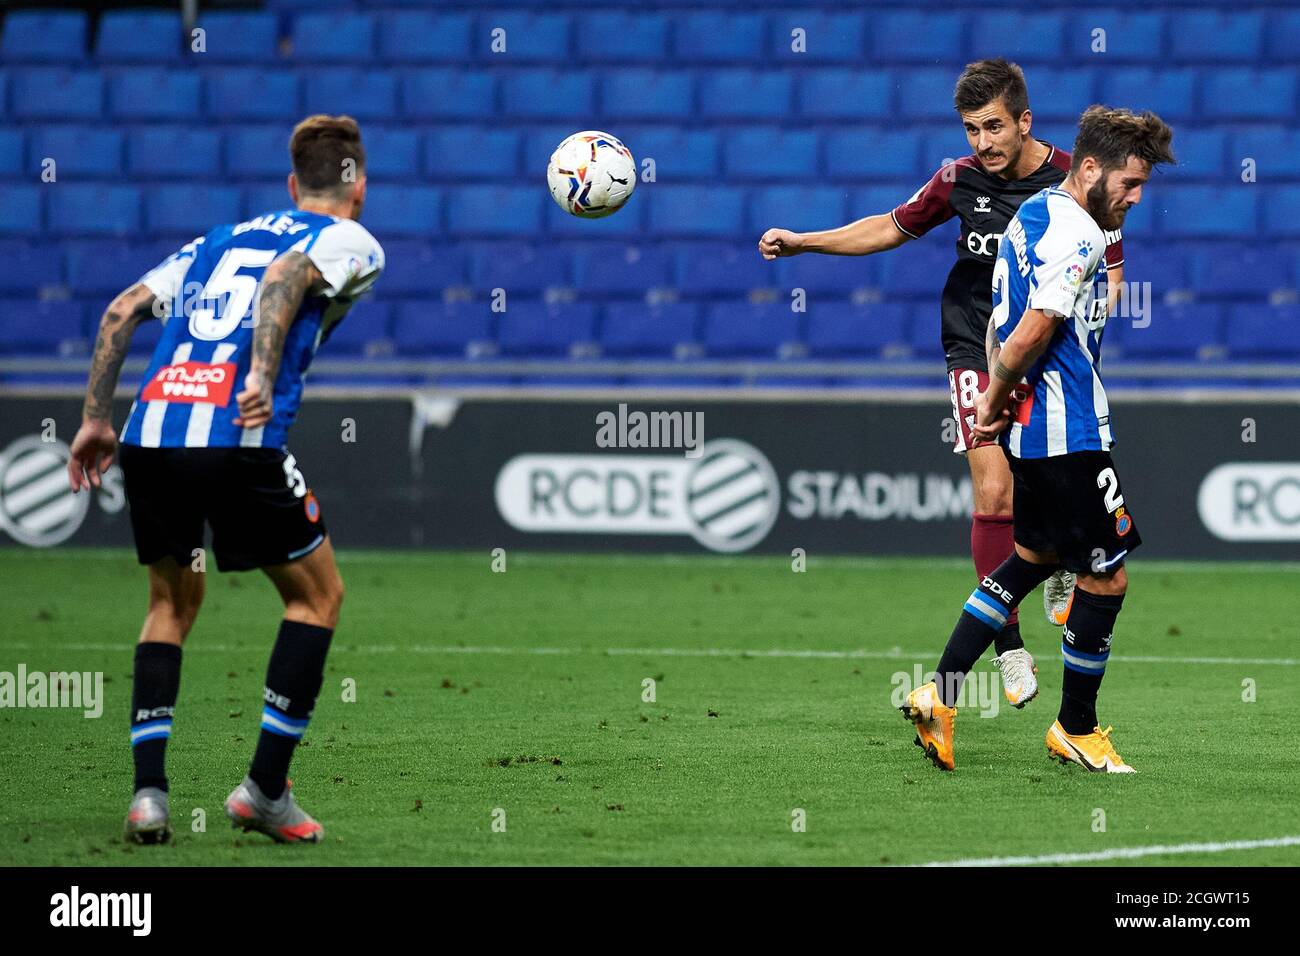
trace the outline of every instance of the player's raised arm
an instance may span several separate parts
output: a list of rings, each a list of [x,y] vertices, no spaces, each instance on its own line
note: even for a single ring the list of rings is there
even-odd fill
[[[324,278],[309,257],[298,251],[288,251],[268,266],[260,284],[253,308],[252,356],[249,371],[245,379],[245,389],[236,396],[240,416],[232,421],[235,425],[246,428],[255,428],[266,424],[271,419],[274,382],[278,374],[285,338],[307,292],[325,285]]]
[[[759,240],[759,248],[765,260],[811,252],[835,255],[865,255],[896,248],[912,238],[899,229],[889,213],[864,218],[832,230],[800,233],[778,228],[768,229]]]
[[[83,410],[83,421],[73,442],[68,466],[70,485],[74,493],[89,486],[100,487],[101,475],[111,466],[116,451],[117,437],[112,425],[112,400],[118,381],[122,364],[135,329],[141,321],[154,317],[155,293],[144,284],[137,283],[115,297],[102,316],[94,347]]]

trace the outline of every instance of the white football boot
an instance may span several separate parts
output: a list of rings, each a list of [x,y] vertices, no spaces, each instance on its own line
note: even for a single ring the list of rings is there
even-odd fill
[[[1005,697],[1010,704],[1017,709],[1022,708],[1038,695],[1039,689],[1035,675],[1037,670],[1032,657],[1026,649],[1018,648],[1006,652],[992,659],[1000,673]]]
[[[1076,582],[1075,573],[1062,569],[1053,574],[1044,584],[1043,598],[1045,611],[1048,622],[1057,626],[1064,626],[1069,614]]]

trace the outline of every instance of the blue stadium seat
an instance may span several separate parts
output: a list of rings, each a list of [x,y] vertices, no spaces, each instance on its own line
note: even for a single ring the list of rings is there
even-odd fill
[[[1237,131],[1233,138],[1232,155],[1234,172],[1241,173],[1240,161],[1249,158],[1254,159],[1258,165],[1267,169],[1275,176],[1293,179],[1300,178],[1300,129],[1274,125],[1246,127]]]
[[[0,314],[3,318],[5,335],[0,336],[0,351],[49,357],[59,354],[67,354],[73,342],[84,346],[85,332],[85,310],[78,302],[64,300],[44,301],[33,298],[0,300]]]
[[[6,239],[0,241],[0,260],[6,264],[6,268],[0,271],[0,294],[9,295],[18,293],[33,297],[42,288],[59,285],[63,282],[63,256],[61,247],[45,243],[37,243],[24,240]]]
[[[1192,282],[1191,273],[1188,263],[1189,253],[1178,245],[1166,243],[1161,245],[1157,254],[1151,254],[1149,246],[1143,246],[1139,251],[1127,237],[1127,225],[1124,268],[1125,282],[1151,282],[1151,294],[1156,301],[1161,301],[1170,294],[1190,289]]]
[[[676,126],[620,127],[620,135],[641,168],[646,158],[654,158],[656,183],[668,183],[713,178],[721,173],[721,147],[722,133],[717,130],[691,129]]]
[[[549,305],[541,303],[520,303],[512,305],[499,316],[499,342],[502,355],[559,356],[569,354],[573,346],[595,342],[596,306],[570,303]]]
[[[1225,172],[1225,159],[1227,147],[1227,134],[1223,130],[1215,129],[1181,128],[1176,131],[1173,147],[1178,161],[1176,165],[1161,169],[1159,175],[1177,179],[1221,179]]]
[[[34,235],[41,232],[42,218],[41,210],[43,193],[41,186],[25,185],[11,185],[0,183],[0,235]]]
[[[600,89],[603,115],[640,121],[650,119],[689,119],[693,111],[694,76],[686,71],[661,71],[646,69],[609,70]]]
[[[763,260],[755,244],[685,243],[673,245],[675,268],[673,281],[683,294],[693,296],[740,297],[755,289],[779,286],[779,274],[774,263]]]
[[[1202,303],[1186,305],[1164,305],[1154,308],[1145,327],[1134,327],[1131,320],[1121,318],[1107,324],[1105,338],[1107,349],[1117,344],[1124,359],[1188,359],[1197,357],[1198,353],[1222,345],[1221,327],[1223,309],[1219,305]]]
[[[526,235],[537,232],[541,223],[542,203],[550,201],[542,189],[529,186],[509,186],[473,185],[450,189],[447,204],[446,227],[451,234],[461,236],[484,235]]]
[[[1278,306],[1257,304],[1253,305],[1238,305],[1231,308],[1226,330],[1226,344],[1233,358],[1263,360],[1295,360],[1300,354],[1300,310],[1293,304]]]
[[[1257,13],[1230,13],[1192,10],[1179,11],[1170,34],[1170,52],[1176,58],[1200,62],[1215,61],[1236,61],[1255,62],[1263,52],[1264,17]]]
[[[777,14],[770,19],[770,51],[774,60],[799,63],[840,62],[857,64],[862,62],[867,54],[866,31],[866,16],[860,13],[825,13],[814,11],[800,11],[795,13]]]
[[[139,187],[123,185],[95,185],[68,183],[50,191],[47,205],[49,233],[65,236],[85,235],[118,236],[137,235],[141,224],[141,197]]]
[[[755,180],[774,179],[786,181],[803,179],[818,168],[818,134],[807,130],[787,130],[774,126],[742,128],[730,131],[723,142],[725,171],[729,179]]]
[[[1194,97],[1196,74],[1192,69],[1154,69],[1142,67],[1129,67],[1103,71],[1101,77],[1101,100],[1107,104],[1152,110],[1167,121],[1195,118],[1197,114],[1197,105]]]
[[[982,11],[971,22],[972,50],[997,50],[1000,55],[1019,63],[1057,63],[1060,59],[1066,30],[1064,15],[1056,12]],[[1031,87],[1031,96],[1042,84],[1035,80]],[[1072,28],[1071,33],[1084,32]]]
[[[848,220],[845,213],[848,190],[833,186],[772,186],[753,191],[749,209],[749,226],[756,234],[775,226],[799,231],[831,229],[843,225]]]
[[[646,197],[650,227],[657,233],[664,235],[733,237],[744,228],[744,191],[735,187],[722,186],[664,185],[656,184],[656,188]]]
[[[910,321],[907,331],[907,345],[912,351],[911,358],[915,360],[932,360],[936,362],[943,361],[944,353],[941,337],[941,321],[937,300],[920,304],[912,308]]]
[[[132,175],[143,178],[167,178],[174,177],[199,180],[220,178],[221,135],[216,131],[178,126],[150,126],[131,129],[126,138],[127,165]]]
[[[154,185],[145,192],[145,227],[153,233],[189,237],[205,233],[216,225],[237,222],[241,219],[241,194],[237,188],[229,186],[181,184]]]
[[[905,246],[881,258],[879,265],[879,282],[887,297],[891,295],[915,296],[920,295],[938,297],[956,258],[953,247],[949,243],[928,237]]]
[[[846,302],[815,302],[808,307],[808,348],[811,356],[828,359],[849,359],[879,356],[885,350],[905,346],[908,308],[901,305],[876,304],[858,305]]]
[[[364,212],[364,223],[382,244],[387,236],[428,236],[441,233],[443,198],[442,191],[436,187],[377,184],[367,186],[367,197]]]
[[[383,183],[416,179],[420,176],[423,137],[420,131],[407,127],[394,127],[367,125],[362,129],[366,158],[366,173],[369,181]]]
[[[9,77],[7,71],[0,69],[0,118],[7,115],[9,99]]]
[[[434,244],[424,240],[395,238],[382,242],[386,258],[385,270],[377,286],[380,295],[397,297],[422,295],[434,299],[446,288],[464,286],[469,283],[465,249],[459,245],[442,243]],[[363,216],[363,225],[367,224],[367,218]]]
[[[245,220],[274,211],[280,211],[293,208],[284,178],[282,178],[275,182],[247,185],[244,190],[241,219]],[[370,192],[368,192],[366,211],[366,221],[368,229],[372,224]]]
[[[1290,261],[1271,246],[1253,248],[1246,246],[1234,247],[1216,243],[1199,250],[1192,258],[1190,273],[1192,289],[1206,297],[1244,298],[1265,296],[1276,290],[1294,287]]]
[[[709,70],[701,79],[699,97],[700,114],[707,118],[759,118],[786,119],[790,111],[794,81],[790,74],[767,70],[733,69]]]
[[[523,138],[523,157],[521,169],[536,171],[534,175],[545,170],[552,154],[559,145],[575,131],[571,125],[559,123],[549,123],[542,125],[529,124],[527,131],[520,134]]]
[[[1139,238],[1151,236],[1156,230],[1156,221],[1166,208],[1167,188],[1163,183],[1158,183],[1155,188],[1159,191],[1155,193],[1145,190],[1140,204],[1129,209],[1121,230],[1126,238]]]
[[[519,70],[508,73],[503,83],[502,100],[505,116],[526,119],[560,118],[591,113],[594,109],[594,81],[591,73],[540,68]]]
[[[1088,69],[1037,69],[1033,72],[1030,90],[1030,105],[1035,117],[1047,120],[1060,120],[1075,124],[1085,108],[1096,101],[1096,83],[1093,71]],[[1069,149],[1069,144],[1062,144],[1064,148]]]
[[[1300,60],[1300,12],[1275,13],[1272,24],[1266,29],[1269,52],[1274,59],[1294,61]]]
[[[1072,19],[1065,38],[1067,54],[1077,62],[1090,61],[1103,65],[1116,61],[1140,61],[1149,62],[1159,57],[1163,49],[1165,15],[1157,12],[1136,12],[1120,9],[1096,9],[1088,8],[1088,29],[1079,29]],[[1094,34],[1099,28],[1104,34]],[[1104,42],[1104,51],[1098,47]]]
[[[47,160],[53,160],[60,181],[65,177],[86,178],[100,178],[118,176],[122,170],[123,136],[119,131],[85,126],[50,126],[34,128],[31,135],[28,171],[39,178]]]
[[[612,303],[606,308],[600,338],[603,354],[615,358],[668,358],[697,342],[700,311],[699,305],[688,303],[674,303],[655,305],[640,303]]]
[[[495,79],[490,73],[450,68],[427,68],[412,70],[403,75],[401,86],[403,114],[409,118],[422,120],[462,118],[480,120],[487,115],[495,115]]]
[[[385,62],[426,62],[449,61],[464,62],[470,56],[472,19],[468,15],[451,13],[443,14],[424,11],[389,11],[379,15],[379,58]]]
[[[646,199],[634,197],[615,215],[593,220],[575,217],[562,210],[548,197],[543,202],[543,231],[555,238],[605,241],[609,240],[644,241],[644,230]]]
[[[162,321],[143,321],[137,326],[132,336],[128,349],[128,356],[148,356],[152,354],[161,338],[163,327]],[[92,327],[91,336],[95,331]]]
[[[201,80],[199,74],[189,71],[156,69],[144,67],[134,67],[112,75],[109,90],[110,111],[116,119],[129,121],[152,120],[168,120],[191,123],[200,115],[201,93]]]
[[[1172,236],[1205,236],[1216,235],[1253,237],[1258,224],[1259,188],[1239,183],[1235,187],[1191,186],[1170,186],[1161,188],[1159,226],[1162,234]]]
[[[716,63],[760,60],[762,53],[764,22],[762,15],[719,10],[682,13],[676,22],[674,33],[674,51],[678,60],[690,63]]]
[[[426,355],[458,357],[495,350],[491,327],[492,314],[486,302],[447,302],[422,300],[401,303],[396,307],[392,330],[394,353],[403,357]]]
[[[920,164],[922,134],[916,130],[855,127],[830,130],[825,136],[825,169],[828,176],[856,179],[894,178],[915,175]]]
[[[765,267],[775,266],[779,279],[775,284],[785,289],[804,289],[810,301],[820,301],[835,297],[845,298],[862,290],[878,286],[878,266],[883,257],[838,256],[807,254],[763,263]]]
[[[648,290],[671,286],[669,254],[665,250],[656,246],[602,243],[578,249],[573,258],[574,287],[584,292],[610,296],[624,295],[644,297]]]
[[[583,16],[579,27],[575,30],[577,51],[580,56],[590,61],[625,62],[634,61],[657,62],[665,60],[668,46],[668,18],[662,15],[621,12],[591,12]]]
[[[342,321],[333,327],[323,345],[325,357],[364,356],[373,351],[375,345],[389,338],[392,322],[391,318],[393,307],[389,304],[377,301],[371,296],[366,296],[354,304]]]
[[[67,64],[85,60],[87,43],[87,18],[85,12],[23,11],[8,12],[3,24],[3,37],[0,43],[0,59],[7,63],[24,62],[51,62]]]
[[[758,304],[740,303],[723,303],[712,305],[706,311],[702,336],[707,356],[721,358],[776,358],[801,342],[799,314],[793,312],[787,302]]]
[[[0,128],[0,177],[11,178],[18,178],[24,175],[25,161],[25,136],[23,130],[16,128]]]
[[[361,121],[390,121],[396,116],[398,81],[396,73],[370,68],[322,67],[303,74],[303,108],[306,113],[348,114]]]
[[[78,240],[66,243],[67,284],[76,296],[93,296],[107,299],[130,286],[179,248],[178,243],[151,241],[100,240]]]
[[[1300,237],[1300,189],[1289,187],[1270,187],[1267,191],[1267,200],[1264,204],[1264,231],[1273,236]]]
[[[197,25],[204,30],[204,45],[203,56],[206,62],[259,63],[276,59],[279,36],[278,18],[274,14],[259,12],[209,12],[203,9]]]
[[[30,68],[14,71],[12,81],[12,115],[17,118],[47,122],[61,120],[99,120],[103,111],[103,79],[99,73],[89,70],[73,70],[58,68]]]
[[[891,74],[878,70],[823,69],[800,72],[798,95],[798,110],[803,116],[819,119],[883,120],[894,118],[892,88],[895,81]],[[777,112],[776,118],[784,118],[786,109]]]
[[[481,21],[477,32],[479,57],[485,61],[507,59],[511,62],[532,61],[564,62],[568,58],[569,46],[570,19],[567,15],[552,13],[536,13],[525,11],[494,11]],[[504,39],[505,52],[493,52],[493,43],[499,44]]]
[[[890,11],[873,18],[871,50],[872,62],[927,62],[939,60],[962,61],[964,54],[962,39],[962,18],[957,15],[927,12],[894,12]],[[950,72],[947,105],[951,109],[952,83],[955,78]]]
[[[237,178],[267,178],[277,176],[286,176],[290,170],[288,146],[293,126],[286,124],[275,126],[230,126],[224,136],[224,167],[227,174]]]
[[[180,60],[182,46],[182,25],[179,13],[131,10],[105,12],[100,19],[95,49],[97,58],[104,63],[168,63]],[[187,48],[190,39],[185,37]]]
[[[552,244],[507,241],[503,242],[475,242],[468,249],[468,281],[481,295],[489,295],[492,289],[503,288],[510,295],[538,294],[548,289],[570,287],[573,283],[572,269],[575,257],[570,249],[558,247]]]
[[[373,16],[342,10],[298,14],[294,19],[291,34],[294,59],[299,62],[334,63],[342,62],[361,63],[371,60],[375,44],[375,25]]]
[[[286,70],[237,67],[211,72],[206,75],[206,112],[212,117],[225,120],[280,121],[300,113],[298,76]]]
[[[1293,122],[1296,114],[1297,76],[1294,70],[1282,69],[1223,69],[1207,71],[1204,81],[1203,112],[1202,119],[1251,119]]]
[[[478,126],[452,126],[434,129],[428,134],[424,154],[423,174],[436,179],[462,179],[479,181],[497,179],[511,179],[519,172],[520,135],[516,130]]]
[[[954,111],[953,90],[955,78],[952,69],[917,68],[907,71],[898,71],[899,81],[898,94],[900,115],[905,123],[941,120],[951,122],[957,118]]]
[[[922,174],[915,181],[907,182],[886,183],[854,190],[850,194],[848,201],[845,222],[853,221],[863,217],[888,213],[909,199],[923,183],[933,176],[933,170]]]

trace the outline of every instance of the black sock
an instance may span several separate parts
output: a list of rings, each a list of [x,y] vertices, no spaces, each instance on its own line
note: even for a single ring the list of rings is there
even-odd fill
[[[131,737],[135,774],[134,787],[136,791],[146,787],[156,787],[164,791],[169,790],[165,771],[165,752],[170,733],[178,693],[182,654],[180,646],[157,642],[137,644],[135,651],[131,717]]]
[[[1062,652],[1064,659],[1064,670],[1061,707],[1057,718],[1067,733],[1074,735],[1091,733],[1097,726],[1096,702],[1109,654],[1114,624],[1123,602],[1124,595],[1101,595],[1090,593],[1076,586],[1070,612],[1063,630]]]
[[[1000,655],[1012,650],[1025,648],[1018,621],[1004,625],[994,638],[994,645],[996,653]]]
[[[1006,618],[1021,599],[1054,573],[1060,566],[1032,564],[1014,553],[995,570],[984,578],[967,601],[939,662],[936,672],[936,682],[940,698],[948,706],[954,706],[965,676],[1003,628]]]
[[[249,775],[267,797],[277,800],[285,790],[288,769],[294,750],[305,731],[323,681],[324,666],[333,630],[293,621],[283,620],[268,666],[261,730]]]

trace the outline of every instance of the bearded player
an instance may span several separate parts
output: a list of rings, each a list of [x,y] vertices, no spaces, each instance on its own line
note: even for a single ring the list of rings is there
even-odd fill
[[[902,713],[916,725],[917,742],[938,767],[952,771],[955,706],[963,679],[1023,597],[1063,566],[1078,576],[1062,635],[1063,677],[1061,707],[1045,739],[1050,756],[1097,772],[1132,773],[1110,740],[1111,727],[1101,731],[1095,707],[1128,583],[1124,560],[1142,542],[1109,451],[1114,441],[1109,407],[1098,369],[1106,311],[1092,301],[1092,279],[1103,264],[1104,230],[1118,230],[1130,208],[1138,203],[1155,164],[1173,164],[1172,131],[1157,115],[1091,106],[1081,117],[1069,175],[1059,187],[1047,188],[1024,202],[1004,233],[992,281],[992,321],[998,341],[989,387],[977,400],[974,436],[983,442],[999,435],[1012,474],[1015,552],[984,578],[967,600],[936,669],[936,679],[910,693]]]
[[[954,451],[967,457],[975,500],[970,548],[978,579],[982,579],[1012,553],[1012,475],[997,443],[973,436],[976,398],[989,387],[986,336],[991,310],[990,287],[1000,237],[1021,203],[1042,189],[1062,182],[1070,167],[1071,155],[1031,136],[1032,116],[1022,69],[1000,58],[969,64],[955,85],[954,102],[973,153],[939,169],[912,197],[889,213],[868,217],[832,231],[803,233],[771,228],[760,238],[759,249],[767,259],[813,252],[837,255],[867,255],[897,248],[957,216],[961,224],[956,260],[941,295],[941,338],[946,357],[953,412],[957,425]],[[1012,613],[994,641],[1005,695],[1011,704],[1021,708],[1037,695],[1036,667],[1021,638],[1017,614]],[[1049,580],[1044,596],[1048,619],[1058,625],[1064,622],[1074,581],[1065,571]],[[1118,230],[1108,235],[1105,259],[1112,301],[1122,285],[1122,242]]]
[[[244,223],[217,227],[180,250],[115,298],[101,319],[80,427],[68,468],[73,491],[95,485],[119,451],[111,416],[112,398],[129,342],[139,322],[169,316],[121,435],[120,458],[139,562],[149,569],[149,605],[135,655],[130,734],[135,767],[134,794],[124,828],[127,841],[158,844],[170,838],[165,759],[178,693],[183,643],[199,611],[204,591],[204,524],[212,529],[212,549],[221,572],[261,569],[278,589],[285,607],[265,679],[260,735],[248,774],[224,804],[235,826],[265,833],[280,842],[320,842],[323,827],[299,807],[289,789],[286,772],[315,705],[342,598],[342,584],[320,507],[285,443],[301,398],[304,376],[317,348],[384,268],[383,250],[358,221],[366,194],[365,155],[358,126],[349,116],[306,118],[292,131],[288,191],[295,207],[268,212]]]

